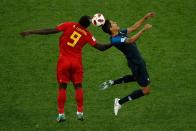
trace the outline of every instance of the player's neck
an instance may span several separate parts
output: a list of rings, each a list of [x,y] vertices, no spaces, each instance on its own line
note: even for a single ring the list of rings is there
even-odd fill
[[[118,35],[118,31],[114,31],[113,33],[112,31],[112,36],[114,36]]]

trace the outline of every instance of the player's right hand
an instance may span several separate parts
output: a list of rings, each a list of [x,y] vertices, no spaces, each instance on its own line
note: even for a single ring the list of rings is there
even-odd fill
[[[26,36],[30,35],[30,32],[22,32],[19,34],[23,37],[27,37]]]
[[[155,13],[154,12],[150,12],[145,15],[145,19],[147,19],[155,16]]]

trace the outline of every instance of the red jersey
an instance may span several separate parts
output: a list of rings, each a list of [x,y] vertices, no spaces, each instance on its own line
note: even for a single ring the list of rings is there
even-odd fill
[[[66,57],[77,58],[81,59],[82,57],[82,49],[85,44],[88,43],[92,46],[94,46],[96,44],[96,40],[95,39],[89,31],[83,27],[78,23],[74,22],[66,22],[61,24],[56,27],[59,31],[63,31],[63,33],[60,38],[59,42],[60,54],[60,58],[61,56]]]

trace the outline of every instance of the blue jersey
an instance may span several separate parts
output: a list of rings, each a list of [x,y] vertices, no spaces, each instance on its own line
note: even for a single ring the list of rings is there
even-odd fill
[[[111,44],[112,44],[125,55],[128,61],[128,63],[136,64],[140,64],[140,63],[144,62],[143,58],[142,58],[138,49],[136,43],[129,44],[125,43],[126,39],[128,38],[127,33],[127,29],[123,30],[120,30],[118,34],[118,35],[115,36],[110,38]]]

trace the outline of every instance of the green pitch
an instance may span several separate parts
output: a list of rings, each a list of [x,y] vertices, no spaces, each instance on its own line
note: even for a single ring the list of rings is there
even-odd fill
[[[55,131],[59,130],[74,131],[157,131],[192,131],[196,130],[196,99],[195,95],[196,89],[196,33],[196,4],[195,0],[157,0],[153,1],[141,0],[99,0],[95,1],[91,0],[32,0],[1,0],[0,3],[0,130],[5,130],[9,131],[14,130],[32,130],[39,131],[48,130]],[[58,38],[61,34],[45,36],[32,36],[25,38],[19,37],[19,32],[30,29],[53,27],[62,22],[67,21],[77,21],[81,15],[92,15],[95,13],[100,12],[104,14],[106,18],[113,19],[122,27],[130,26],[150,10],[156,12],[156,17],[149,21],[153,26],[152,30],[147,31],[138,42],[139,49],[146,61],[151,79],[152,93],[148,96],[126,104],[122,108],[116,118],[113,114],[113,101],[115,97],[123,97],[139,87],[134,83],[120,85],[105,91],[100,91],[97,86],[105,80],[117,78],[130,72],[124,57],[117,49],[113,48],[103,53],[96,50],[90,46],[86,46],[83,51],[83,61],[85,72],[83,85],[85,93],[85,122],[77,121],[75,116],[76,106],[74,98],[75,94],[72,85],[68,86],[66,108],[67,121],[59,124],[55,122],[57,110],[56,103],[57,90],[56,75],[56,64],[58,56]],[[108,42],[108,36],[96,27],[89,27],[99,42]]]

